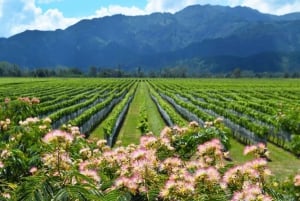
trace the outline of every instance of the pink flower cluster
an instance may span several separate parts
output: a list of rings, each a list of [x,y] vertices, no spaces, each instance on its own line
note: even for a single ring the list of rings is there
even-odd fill
[[[52,122],[52,121],[49,117],[45,117],[47,118],[43,119],[43,123],[47,124],[51,124]]]
[[[198,128],[199,126],[199,124],[195,121],[193,121],[189,123],[189,127],[192,128]]]
[[[166,200],[177,200],[188,199],[192,200],[193,195],[195,192],[195,184],[193,176],[187,171],[183,169],[182,170],[178,172],[175,174],[171,174],[169,178],[166,182],[164,187],[163,188],[160,192],[160,197],[164,198]]]
[[[76,140],[76,136],[80,135],[78,127],[67,127],[66,131],[54,130],[46,134],[42,139],[43,142],[52,145],[58,143],[52,153],[44,154],[42,160],[47,168],[52,170],[51,175],[60,175],[60,171],[67,171],[73,168],[77,169],[84,177],[72,178],[72,183],[92,183],[100,190],[101,183],[105,178],[101,178],[102,175],[109,175],[108,177],[114,178],[114,184],[106,191],[116,190],[128,192],[134,195],[146,195],[151,189],[156,188],[162,184],[159,195],[161,200],[201,200],[203,194],[215,194],[222,193],[229,197],[233,195],[232,201],[243,200],[268,200],[270,197],[261,190],[266,178],[271,173],[267,166],[267,161],[260,158],[232,168],[223,173],[224,161],[224,155],[222,151],[223,146],[219,139],[214,139],[198,146],[196,153],[189,160],[180,158],[172,146],[172,137],[180,137],[182,129],[173,130],[167,127],[162,132],[160,137],[156,137],[149,133],[141,137],[139,145],[120,146],[113,148],[108,147],[106,140],[91,141],[93,140]],[[64,144],[70,144],[74,148],[76,147],[78,153],[69,153]],[[162,157],[160,156],[162,150],[164,152]]]
[[[198,146],[198,150],[197,154],[200,160],[204,165],[205,163],[207,167],[210,166],[214,166],[223,167],[223,158],[222,145],[219,139],[212,139],[212,140],[207,142],[203,144]]]
[[[300,174],[299,174],[295,176],[294,179],[294,185],[298,187],[300,186]]]
[[[38,123],[40,122],[40,119],[36,117],[32,118],[34,117],[30,117],[28,118],[24,121],[20,121],[19,124],[22,126],[26,126]]]
[[[247,162],[246,163],[242,165],[236,166],[228,170],[224,175],[222,180],[223,186],[227,187],[232,188],[232,187],[241,189],[245,184],[245,183],[249,183],[262,185],[265,180],[267,176],[271,175],[271,171],[267,168],[267,161],[264,159],[255,159],[255,160]]]
[[[4,103],[6,104],[10,103],[11,99],[7,97],[4,99]]]
[[[0,161],[0,169],[5,167],[4,166],[4,165],[2,161]]]
[[[90,148],[88,147],[80,149],[79,154],[81,154],[82,158],[86,159],[91,157],[92,156],[92,152]]]
[[[38,170],[37,167],[31,167],[29,171],[31,174],[35,174]]]
[[[6,131],[7,130],[9,125],[10,125],[11,122],[10,119],[7,118],[5,121],[0,121],[0,130]]]
[[[155,147],[156,146],[158,142],[158,138],[152,135],[148,134],[148,135],[143,136],[140,138],[140,142],[141,146],[146,147],[144,148],[148,148]]]
[[[101,179],[98,173],[98,171],[100,171],[101,158],[97,158],[96,157],[83,161],[79,163],[79,172],[84,175],[92,179],[98,187],[99,182],[100,184]],[[83,181],[81,182],[85,182],[87,181]],[[75,181],[78,182],[80,181]]]
[[[167,158],[161,165],[161,170],[163,171],[167,170],[168,175],[170,175],[163,188],[160,192],[160,196],[165,200],[192,200],[200,194],[198,190],[202,190],[207,188],[207,190],[211,187],[218,186],[221,180],[221,175],[218,170],[214,167],[203,167],[204,165],[199,161],[193,161],[185,162],[178,158]]]
[[[100,183],[101,179],[96,170],[86,169],[88,170],[84,170],[80,171],[80,173],[92,179],[96,182],[96,184]]]
[[[204,128],[209,128],[218,124],[222,123],[224,120],[222,117],[219,117],[213,121],[208,121],[204,122]]]
[[[27,103],[31,105],[34,104],[39,104],[40,102],[40,100],[38,98],[34,97],[31,99],[28,97],[19,97],[18,99],[19,101]]]
[[[271,201],[274,199],[268,195],[263,194],[263,192],[261,188],[259,186],[250,184],[245,184],[242,190],[242,191],[235,192],[231,200],[232,201]]]
[[[129,190],[133,194],[139,193],[143,193],[147,192],[149,182],[155,182],[155,178],[157,177],[158,173],[157,171],[158,167],[158,160],[156,156],[156,153],[154,149],[147,149],[143,147],[144,145],[134,147],[130,148],[121,154],[122,152],[117,153],[117,160],[120,165],[119,178],[116,179],[115,186],[116,188],[120,189],[124,188]]]
[[[179,136],[184,134],[188,132],[190,130],[186,127],[183,127],[175,126],[171,129],[173,129],[173,134],[178,135],[179,135]]]
[[[175,173],[182,169],[184,165],[183,161],[180,158],[176,157],[172,157],[165,159],[160,165],[160,170],[165,171],[167,171],[169,173]]]
[[[42,141],[49,144],[49,143],[58,142],[62,143],[71,144],[73,142],[74,138],[75,137],[71,134],[60,130],[54,130],[48,133],[43,137]]]
[[[254,154],[255,157],[260,158],[258,157],[268,158],[269,156],[269,152],[267,150],[266,145],[262,143],[259,143],[255,145],[246,146],[244,150],[244,155],[253,154]]]
[[[51,169],[55,171],[55,174],[60,174],[57,171],[69,170],[72,166],[73,164],[71,159],[69,153],[64,150],[57,150],[54,152],[45,154],[42,158],[44,165]]]
[[[7,149],[3,149],[0,155],[1,160],[2,159],[6,159],[11,156],[12,152],[11,151]]]

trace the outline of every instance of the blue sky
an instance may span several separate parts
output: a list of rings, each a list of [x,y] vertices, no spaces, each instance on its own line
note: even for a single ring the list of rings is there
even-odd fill
[[[247,6],[258,10],[265,13],[270,13],[280,15],[292,12],[300,12],[300,0],[0,0],[0,37],[8,37],[26,30],[32,30],[36,29],[41,30],[48,30],[63,29],[83,19],[88,19],[112,15],[121,13],[127,15],[143,15],[155,12],[169,12],[173,13],[189,5],[198,4],[204,5],[205,4],[235,6]]]
[[[97,10],[102,7],[108,7],[111,5],[118,5],[124,7],[128,7],[135,6],[139,8],[144,8],[148,1],[144,0],[91,0],[37,0],[37,5],[40,7],[44,10],[57,8],[63,12],[65,17],[79,17],[79,16],[83,17],[91,15]]]

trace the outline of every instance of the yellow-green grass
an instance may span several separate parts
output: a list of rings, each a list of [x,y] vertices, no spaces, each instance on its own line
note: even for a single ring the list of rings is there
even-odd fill
[[[141,81],[138,86],[135,96],[130,106],[122,127],[119,133],[118,140],[121,140],[123,145],[127,145],[133,143],[137,144],[142,134],[138,127],[140,119],[140,114],[142,110],[143,104],[144,102],[146,105],[147,113],[149,126],[149,130],[158,135],[165,125],[165,124],[158,111],[155,104],[152,100],[149,93],[146,83],[143,81]]]
[[[104,131],[104,126],[103,122],[104,122],[106,118],[92,131],[92,132],[89,137],[90,138],[103,139],[105,138]]]
[[[294,175],[299,172],[300,172],[300,160],[294,155],[271,143],[267,143],[267,147],[270,153],[270,156],[271,162],[268,162],[268,165],[271,170],[273,175],[279,180],[283,180],[288,177]],[[234,164],[241,164],[252,159],[254,158],[250,156],[245,156],[243,155],[243,151],[245,146],[241,144],[235,140],[231,139],[231,145],[230,154]]]

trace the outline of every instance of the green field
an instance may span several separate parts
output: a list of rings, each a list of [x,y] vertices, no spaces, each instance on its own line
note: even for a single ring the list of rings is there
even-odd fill
[[[288,136],[299,135],[300,80],[294,79],[143,79],[88,79],[84,78],[54,79],[25,79],[5,78],[0,80],[0,100],[4,101],[6,97],[13,100],[19,97],[38,97],[41,101],[36,113],[40,117],[50,117],[55,128],[67,124],[79,126],[81,131],[92,138],[104,139],[104,127],[113,130],[115,119],[110,119],[110,123],[106,122],[113,113],[117,117],[126,101],[121,102],[135,85],[134,96],[118,133],[117,139],[122,141],[124,146],[132,143],[136,144],[143,133],[138,127],[141,120],[141,115],[144,106],[147,119],[148,130],[159,136],[161,130],[168,124],[163,118],[151,96],[155,96],[160,106],[169,117],[172,123],[186,125],[190,120],[211,121],[220,116],[230,121],[229,128],[235,132],[237,138],[242,139],[244,134],[239,133],[240,128],[245,128],[243,132],[251,134],[250,140],[246,139],[244,143],[259,139],[267,140],[272,160],[269,164],[273,172],[283,178],[299,171],[300,167],[300,160],[290,152],[299,153],[290,147],[290,142],[279,137],[280,132]],[[236,165],[250,158],[241,155],[244,145],[232,139],[231,155]],[[178,108],[184,108],[186,113],[179,112]],[[104,112],[107,107],[111,109]],[[239,129],[234,129],[238,125]],[[102,110],[104,115],[100,114]]]

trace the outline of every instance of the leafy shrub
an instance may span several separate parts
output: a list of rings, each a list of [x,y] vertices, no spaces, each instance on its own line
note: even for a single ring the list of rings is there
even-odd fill
[[[125,147],[119,146],[112,148],[108,146],[105,140],[98,140],[86,139],[79,131],[79,127],[65,126],[60,130],[50,130],[51,119],[28,118],[12,124],[10,120],[2,120],[6,123],[1,124],[0,161],[0,200],[29,200],[33,201],[48,200],[160,200],[246,200],[250,198],[254,200],[279,200],[283,198],[298,199],[300,180],[298,175],[287,184],[276,189],[266,181],[270,173],[265,159],[260,158],[229,168],[224,161],[225,150],[230,147],[227,133],[219,119],[214,122],[207,122],[205,128],[199,127],[197,123],[192,122],[186,127],[166,127],[161,133],[159,137],[149,133],[140,138],[140,143],[136,145],[132,144]]]

